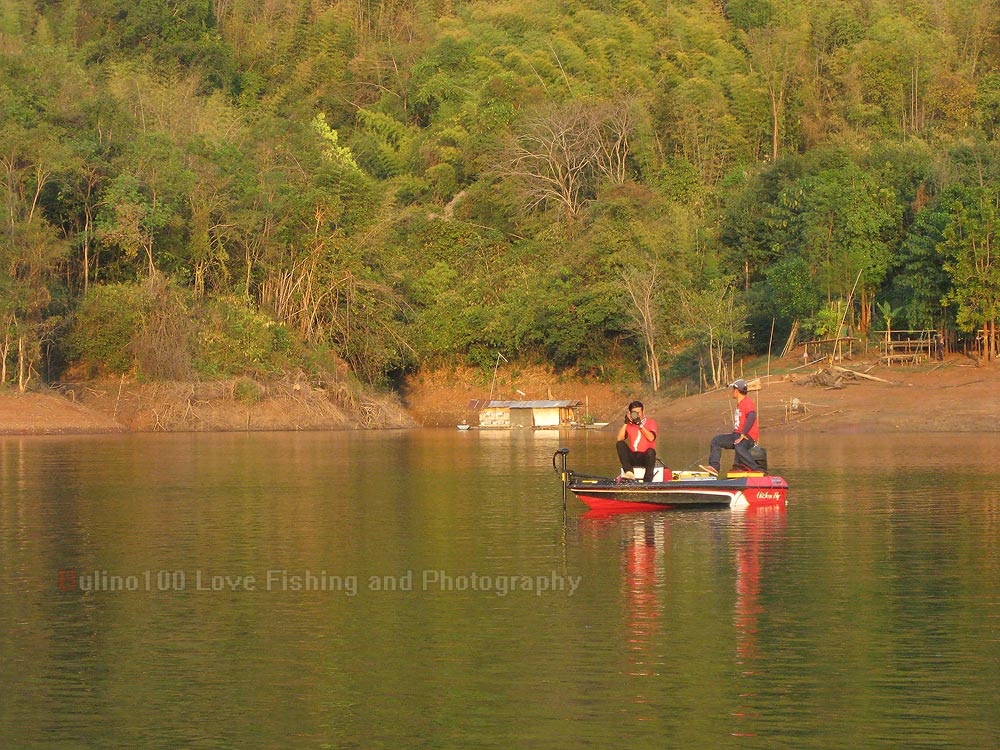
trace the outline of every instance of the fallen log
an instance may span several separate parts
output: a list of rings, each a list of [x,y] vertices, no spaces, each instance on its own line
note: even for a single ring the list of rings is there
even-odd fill
[[[848,373],[854,376],[870,380],[888,384],[892,384],[892,382],[869,374],[855,371],[838,366],[833,366],[833,369],[846,373]]]

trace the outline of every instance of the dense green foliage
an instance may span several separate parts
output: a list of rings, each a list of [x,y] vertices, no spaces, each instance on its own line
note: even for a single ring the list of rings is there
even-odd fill
[[[935,327],[953,338],[985,329],[986,355],[994,354],[1000,275],[994,254],[1000,198],[1000,11],[997,0],[709,1],[397,0],[181,0],[1,0],[0,5],[0,170],[5,208],[0,236],[0,358],[3,380],[27,381],[44,356],[159,377],[265,372],[283,365],[289,347],[333,352],[364,380],[378,383],[427,362],[456,359],[488,365],[499,352],[594,372],[616,362],[659,383],[659,371],[695,372],[718,383],[734,353],[765,350],[773,332],[823,335],[841,308],[855,333],[879,326],[879,309],[894,310],[893,327]]]

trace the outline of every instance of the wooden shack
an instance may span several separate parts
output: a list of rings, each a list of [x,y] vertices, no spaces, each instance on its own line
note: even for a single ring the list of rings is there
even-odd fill
[[[479,409],[479,427],[484,428],[552,428],[579,423],[579,412],[582,402],[578,400],[531,400],[509,401],[494,400],[485,402]]]

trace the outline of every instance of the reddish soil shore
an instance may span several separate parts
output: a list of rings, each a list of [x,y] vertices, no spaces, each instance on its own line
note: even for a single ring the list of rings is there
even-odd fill
[[[869,363],[839,363],[847,372],[825,369],[817,378],[815,369],[762,378],[761,389],[755,393],[762,426],[775,430],[848,433],[869,432],[996,432],[1000,426],[1000,366],[977,367],[965,357],[955,357],[944,362],[917,366],[874,367]],[[727,390],[700,395],[666,404],[666,418],[679,428],[695,429],[706,424],[722,427],[731,424],[730,407]],[[830,378],[843,377],[839,384]]]
[[[322,389],[294,380],[263,384],[244,378],[230,381],[133,383],[126,381],[95,381],[33,393],[19,394],[0,391],[0,434],[62,434],[114,432],[197,431],[343,430],[374,427],[393,428],[414,427],[415,423],[394,397],[383,395],[362,396],[337,383]]]
[[[747,380],[760,379],[760,389],[754,392],[763,426],[772,429],[818,432],[993,432],[1000,429],[1000,365],[980,367],[964,356],[953,356],[941,362],[879,368],[874,361],[843,361],[832,367],[795,368],[794,360],[773,363],[772,373],[785,369],[785,374],[745,373]],[[708,435],[731,427],[732,404],[727,389],[680,397],[655,395],[637,385],[631,387],[564,380],[537,370],[494,383],[495,398],[574,399],[584,400],[594,420],[610,422],[609,429],[616,428],[630,399],[643,399],[647,413],[656,417],[661,427]],[[471,399],[488,397],[490,383],[478,382],[466,371],[422,375],[410,381],[404,395],[406,406],[417,422],[426,426],[451,426],[463,420],[475,425],[475,414],[466,408]],[[516,394],[515,387],[527,395]]]
[[[346,412],[329,403],[328,394],[307,393],[296,387],[264,390],[249,403],[233,398],[231,393],[201,393],[218,386],[183,384],[120,388],[119,383],[92,384],[63,396],[57,391],[22,394],[0,391],[0,434],[44,434],[168,430],[246,430],[342,429],[383,426],[451,427],[463,420],[476,424],[476,413],[468,408],[471,400],[493,397],[501,399],[580,399],[593,421],[608,421],[615,428],[629,400],[639,397],[664,428],[706,435],[728,428],[732,406],[726,389],[688,396],[673,397],[651,393],[639,385],[617,385],[562,377],[542,368],[520,368],[496,376],[469,369],[416,374],[404,386],[401,406],[390,399],[360,402]],[[1000,427],[1000,365],[978,367],[968,358],[953,356],[943,362],[908,366],[878,367],[871,361],[842,361],[835,367],[794,369],[795,362],[773,363],[772,374],[745,372],[746,379],[760,378],[760,389],[755,392],[763,426],[769,429],[815,432],[996,432]],[[357,420],[359,414],[369,415],[365,421]]]
[[[0,434],[60,434],[114,432],[124,431],[124,427],[113,419],[102,413],[75,403],[64,397],[47,393],[28,393],[22,394],[0,393]]]

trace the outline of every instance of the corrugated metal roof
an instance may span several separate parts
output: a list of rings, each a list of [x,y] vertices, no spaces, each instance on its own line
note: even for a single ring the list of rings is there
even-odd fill
[[[483,408],[537,409],[554,408],[570,408],[582,405],[582,401],[576,400],[533,400],[501,401],[496,400],[485,402]]]

